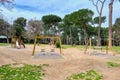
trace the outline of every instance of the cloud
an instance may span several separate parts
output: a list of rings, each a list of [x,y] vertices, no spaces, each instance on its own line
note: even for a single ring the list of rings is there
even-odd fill
[[[26,9],[26,10],[30,10],[30,8],[37,11],[46,12],[51,12],[58,11],[65,12],[63,11],[67,12],[66,11],[70,12],[70,10],[72,10],[76,9],[81,8],[80,6],[86,5],[87,7],[88,3],[88,1],[84,1],[76,0],[77,1],[73,0],[62,0],[64,1],[58,0],[33,0],[35,1],[31,0],[20,0],[15,3],[15,4],[17,8]],[[85,4],[86,2],[87,4]]]
[[[0,10],[1,8],[4,10],[0,13],[5,14],[3,15],[7,17],[6,19],[10,22],[18,17],[24,17],[29,20],[30,19],[37,17],[35,18],[37,19],[41,19],[41,18],[43,15],[54,14],[59,16],[63,18],[65,15],[70,13],[74,11],[76,11],[80,9],[85,8],[91,9],[95,13],[94,17],[97,16],[98,16],[98,14],[96,10],[95,6],[93,6],[91,2],[88,0],[61,0],[63,1],[59,0],[15,0],[14,7],[12,10],[13,11],[9,11],[3,7],[1,7]],[[120,17],[119,13],[120,15],[119,5],[120,3],[117,1],[114,2],[113,17],[113,23],[117,17]],[[108,25],[108,3],[106,0],[103,10],[103,16],[107,16],[107,22],[103,25],[106,26]]]

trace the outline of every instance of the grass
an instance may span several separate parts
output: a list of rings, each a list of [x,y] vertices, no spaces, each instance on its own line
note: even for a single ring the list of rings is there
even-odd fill
[[[118,64],[114,62],[107,62],[108,67],[119,67],[120,65],[120,64]]]
[[[0,43],[0,46],[9,46],[9,44],[5,43]]]
[[[111,48],[108,49],[114,51],[120,54],[120,46],[114,46]]]
[[[113,46],[110,48],[107,49],[113,51],[115,52],[119,54],[120,54],[120,46]],[[106,46],[102,46],[102,49],[106,50]]]
[[[114,62],[120,62],[120,58],[115,58],[111,60]]]
[[[66,78],[66,80],[102,80],[103,76],[98,73],[98,72],[94,70],[90,70],[88,71],[76,74],[74,74]]]
[[[64,49],[71,48],[76,48],[85,49],[86,46],[82,45],[83,46],[79,45],[74,46],[68,45],[62,45],[63,50]],[[114,46],[111,48],[108,49],[114,51],[119,54],[120,54],[120,46]],[[9,44],[5,43],[0,43],[0,46],[9,46]],[[106,46],[102,46],[102,49],[105,50],[106,48]],[[35,45],[33,44],[25,44],[28,45]],[[43,45],[47,45],[45,44],[39,44],[43,46]],[[93,48],[95,46],[90,47]]]
[[[8,65],[4,65],[0,67],[0,80],[44,80],[42,79],[44,75],[42,71],[42,66],[43,68],[42,64],[41,66],[30,65],[26,64],[10,64]]]
[[[85,46],[78,45],[74,46],[70,45],[62,45],[63,50],[64,49],[71,48],[85,48]]]

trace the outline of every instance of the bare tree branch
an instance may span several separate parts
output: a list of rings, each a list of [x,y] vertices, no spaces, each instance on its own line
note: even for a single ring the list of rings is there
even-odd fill
[[[100,0],[97,1],[101,2],[101,4],[104,2]]]
[[[102,5],[100,11],[101,12],[102,12],[104,4],[106,0],[104,0],[102,3]]]
[[[88,0],[91,1],[94,6],[95,6],[98,13],[99,14],[100,14],[99,10],[98,5],[99,0],[97,0],[96,4],[94,1],[94,0]]]
[[[5,7],[10,10],[11,9],[13,8],[13,4],[14,0],[0,0],[0,3]]]
[[[92,0],[88,0],[91,1],[94,6],[96,6],[95,2]]]

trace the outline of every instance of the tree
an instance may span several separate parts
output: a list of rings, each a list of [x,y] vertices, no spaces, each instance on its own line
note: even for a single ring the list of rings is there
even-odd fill
[[[50,30],[51,28],[51,33],[52,31],[54,35],[55,33],[56,27],[57,27],[59,22],[61,22],[61,18],[59,16],[55,15],[46,15],[42,17],[42,21],[44,22],[45,26],[49,28]]]
[[[4,35],[7,36],[7,43],[9,43],[9,34],[10,28],[10,24],[3,19],[0,19],[0,35]]]
[[[112,45],[112,17],[113,5],[114,0],[110,0],[109,7],[109,35],[108,36],[109,40],[108,38],[109,42],[109,47],[113,46]]]
[[[104,28],[101,27],[100,32],[101,32],[100,37],[102,38],[101,41],[103,41],[104,37],[102,33],[103,31],[104,33]],[[99,27],[99,17],[95,17],[94,20],[94,24],[98,24]],[[101,18],[101,24],[105,22],[106,21],[106,17],[104,16],[102,17]],[[97,33],[97,32],[96,31],[96,33]],[[102,45],[102,42],[101,43]]]
[[[109,41],[109,47],[113,46],[112,45],[112,16],[113,4],[114,0],[110,0],[109,7],[109,36],[108,34]]]
[[[93,11],[92,11],[88,9],[81,9],[77,11],[72,13],[71,16],[71,22],[75,24],[77,27],[78,25],[78,29],[79,27],[82,31],[83,29],[84,37],[84,43],[87,44],[87,37],[88,39],[87,35],[87,33],[86,29],[87,31],[87,26],[90,24],[88,23],[92,21],[92,16],[94,15]]]
[[[0,0],[0,3],[5,7],[10,10],[11,9],[13,8],[13,4],[14,0]],[[10,28],[6,27],[10,25],[8,23],[3,21],[5,25],[4,26],[6,25],[7,26],[3,28],[7,30],[4,31],[6,31],[7,41],[7,43],[9,43],[8,34],[9,29]],[[1,8],[0,10],[2,11]],[[4,33],[3,32],[3,34],[4,34]]]
[[[72,24],[71,14],[67,14],[69,15],[65,15],[63,21],[65,25],[66,26],[63,26],[67,33],[66,36],[66,42],[68,45],[69,41],[72,46],[73,41],[72,40],[72,30],[73,22]],[[64,34],[65,34],[65,33],[64,32]],[[69,39],[69,37],[70,37],[70,38]]]
[[[101,45],[101,41],[100,32],[101,25],[102,21],[101,23],[102,12],[104,5],[104,4],[106,0],[97,0],[96,2],[93,0],[88,0],[91,1],[94,6],[95,6],[97,11],[99,15],[99,20],[98,33],[98,41],[97,45],[100,46]],[[101,3],[100,10],[99,7],[99,3]]]
[[[114,41],[115,46],[116,45],[120,45],[120,18],[117,18],[114,25],[113,26],[113,36],[112,34]]]
[[[109,35],[108,36],[109,40],[108,38],[109,42],[109,47],[112,47],[112,18],[113,6],[114,0],[110,0],[109,7]],[[119,0],[119,1],[120,1],[120,0]]]
[[[28,22],[27,31],[28,31],[32,32],[34,36],[35,35],[37,34],[40,35],[41,35],[43,31],[43,25],[44,25],[42,21],[38,20],[31,20]]]
[[[22,17],[20,17],[15,20],[14,21],[13,27],[12,28],[13,32],[17,32],[19,35],[24,36],[25,29],[24,29],[26,25],[26,19]]]

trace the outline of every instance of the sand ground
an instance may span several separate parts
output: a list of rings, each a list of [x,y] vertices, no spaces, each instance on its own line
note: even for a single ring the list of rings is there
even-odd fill
[[[65,80],[66,77],[72,75],[74,73],[78,73],[83,72],[87,70],[93,69],[97,71],[101,74],[103,75],[103,80],[120,80],[120,67],[109,68],[106,63],[110,61],[116,61],[119,65],[120,63],[120,59],[116,60],[113,56],[113,58],[109,57],[96,56],[92,55],[84,54],[84,49],[74,48],[72,48],[62,49],[62,55],[63,59],[35,59],[31,56],[32,54],[33,49],[33,45],[26,45],[26,48],[25,48],[20,49],[12,48],[9,46],[0,46],[0,65],[2,65],[14,63],[23,63],[36,65],[43,64],[49,64],[49,66],[48,67],[44,67],[44,71],[45,75],[44,80]],[[40,51],[40,47],[36,47],[36,51],[35,53]],[[56,51],[57,52],[59,53],[59,51],[57,48]],[[109,52],[110,54],[115,53],[113,52]],[[115,55],[118,56],[120,55]]]

